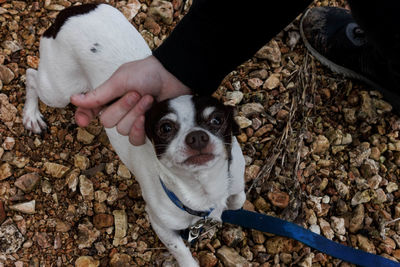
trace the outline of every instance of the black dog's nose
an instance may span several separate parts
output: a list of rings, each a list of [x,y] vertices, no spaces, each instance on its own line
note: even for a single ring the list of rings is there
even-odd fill
[[[205,147],[206,147],[209,141],[209,137],[207,133],[205,131],[197,130],[199,131],[195,131],[191,132],[186,136],[185,141],[187,145],[191,148],[196,150],[200,150]]]

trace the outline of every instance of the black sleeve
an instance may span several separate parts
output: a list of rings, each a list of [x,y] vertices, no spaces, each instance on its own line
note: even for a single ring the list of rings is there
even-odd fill
[[[208,95],[212,94],[225,76],[237,66],[255,54],[258,50],[287,25],[308,6],[311,0],[250,0],[246,1],[240,0],[193,0],[192,6],[187,14],[175,28],[169,37],[152,53],[163,65],[163,66],[197,94]]]

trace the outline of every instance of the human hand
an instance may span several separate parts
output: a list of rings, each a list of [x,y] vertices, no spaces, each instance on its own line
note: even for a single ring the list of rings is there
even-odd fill
[[[190,89],[164,68],[160,62],[152,55],[142,60],[134,61],[124,64],[106,81],[94,90],[84,94],[80,94],[71,96],[71,103],[78,107],[75,113],[75,118],[78,125],[82,127],[86,127],[94,117],[98,115],[101,110],[100,119],[101,123],[107,128],[116,127],[118,132],[122,135],[129,136],[130,142],[134,145],[141,145],[145,142],[144,119],[145,112],[151,107],[154,98],[159,101],[191,93]],[[107,107],[104,106],[111,102],[117,98],[116,102]]]

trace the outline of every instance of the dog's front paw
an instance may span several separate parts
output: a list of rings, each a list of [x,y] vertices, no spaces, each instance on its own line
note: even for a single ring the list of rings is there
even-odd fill
[[[237,194],[231,195],[228,199],[227,205],[228,209],[232,210],[236,210],[241,209],[246,199],[246,195],[243,190],[242,192]]]
[[[31,131],[34,133],[39,134],[43,131],[47,129],[47,125],[42,114],[41,114],[39,110],[24,110],[23,119],[23,123],[26,129]]]

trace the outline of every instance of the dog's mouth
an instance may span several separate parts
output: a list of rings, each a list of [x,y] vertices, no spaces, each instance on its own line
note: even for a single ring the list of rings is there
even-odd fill
[[[193,165],[202,165],[214,159],[216,157],[212,154],[206,153],[200,153],[195,155],[194,155],[187,158],[184,162],[184,164]]]

